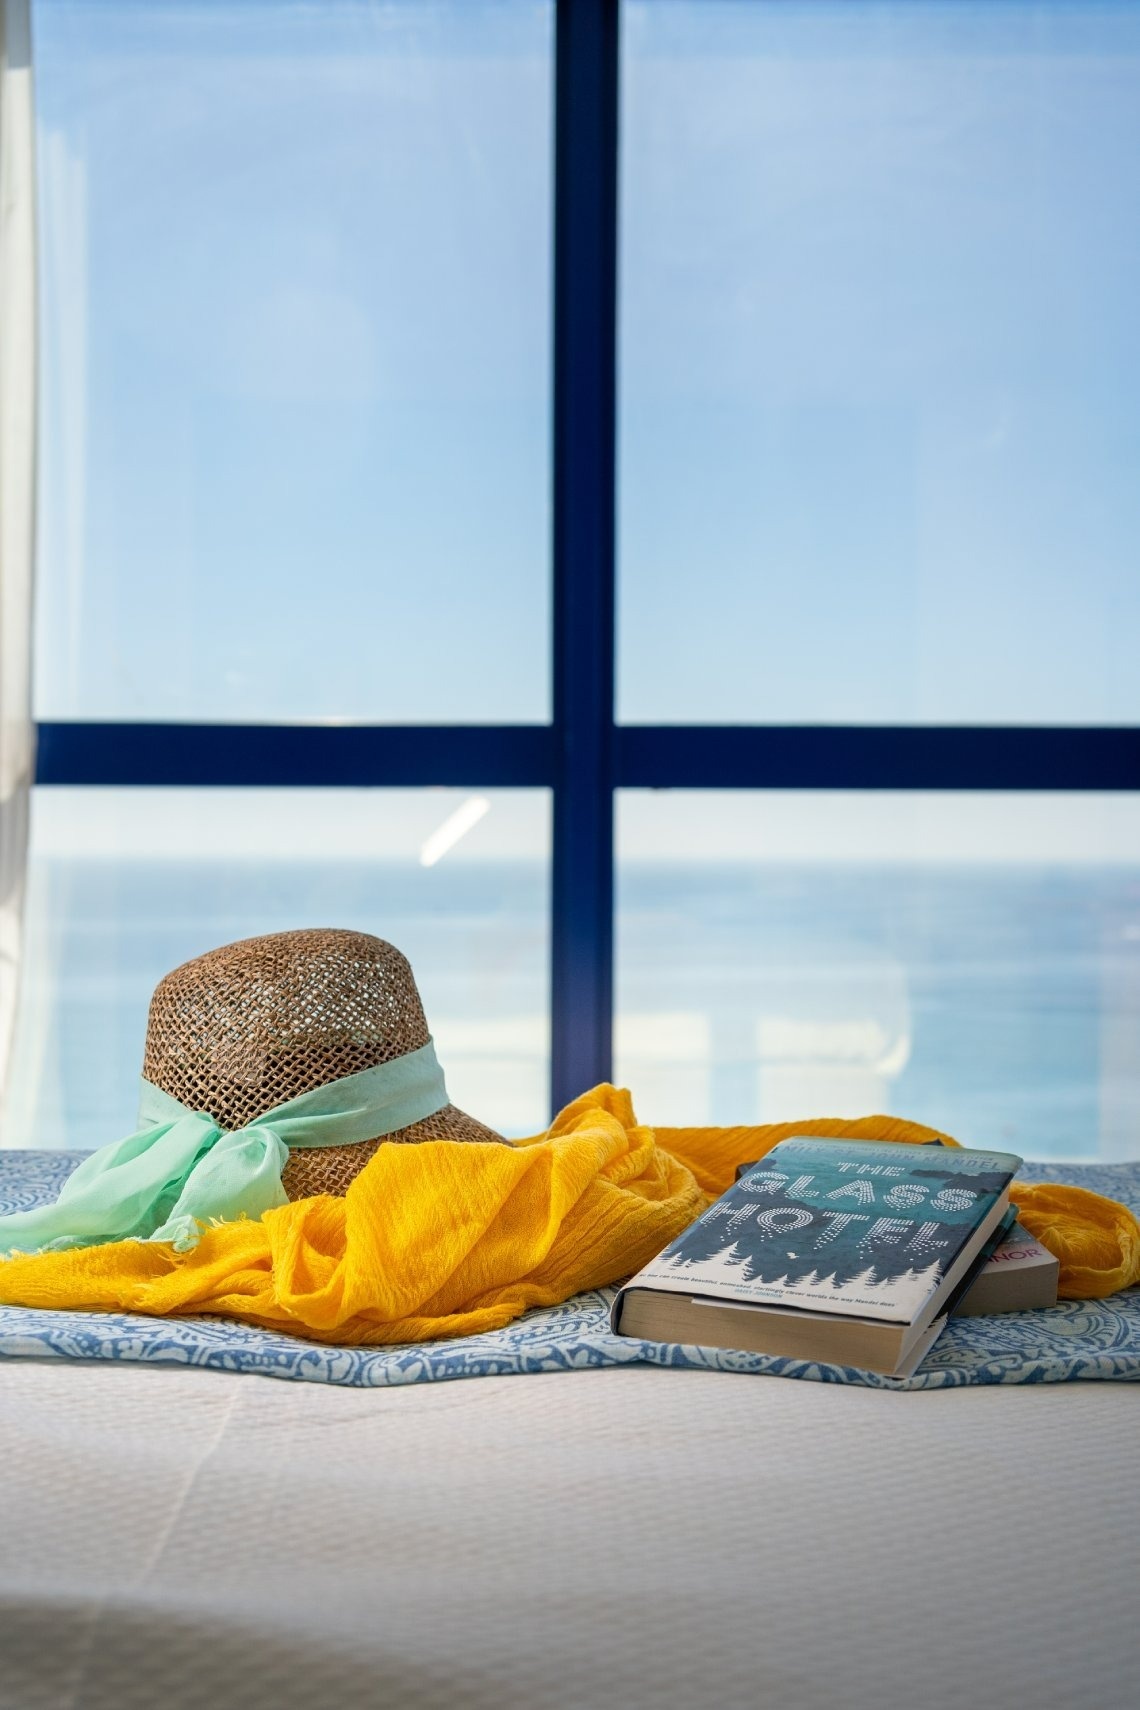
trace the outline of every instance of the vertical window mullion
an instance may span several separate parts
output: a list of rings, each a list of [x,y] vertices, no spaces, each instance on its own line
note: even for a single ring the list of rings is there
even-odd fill
[[[613,801],[617,164],[618,96],[618,0],[557,0],[554,241],[553,706],[556,746],[551,900],[552,1102],[555,1109],[611,1073],[613,957]]]

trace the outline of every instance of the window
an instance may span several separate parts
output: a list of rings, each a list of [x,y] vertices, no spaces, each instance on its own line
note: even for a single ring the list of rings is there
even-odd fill
[[[1140,1098],[1140,708],[1135,686],[1140,366],[1132,325],[1140,262],[1132,216],[1140,175],[1140,1],[932,0],[415,0],[99,6],[37,0],[44,379],[38,681],[40,737],[30,964],[21,1024],[20,1143],[93,1144],[124,1130],[148,991],[171,963],[217,941],[316,919],[379,931],[412,954],[457,1100],[517,1134],[615,1067],[649,1119],[735,1121],[884,1108],[1036,1156],[1114,1155],[1130,1143]],[[436,867],[420,865],[430,832],[474,796],[491,806]]]

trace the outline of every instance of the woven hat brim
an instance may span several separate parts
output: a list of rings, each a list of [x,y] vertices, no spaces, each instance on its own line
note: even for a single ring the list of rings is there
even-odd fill
[[[473,1143],[510,1144],[503,1137],[453,1105],[449,1104],[427,1118],[380,1138],[345,1146],[317,1148],[297,1148],[292,1150],[282,1174],[282,1182],[288,1198],[293,1201],[324,1194],[343,1196],[350,1184],[382,1145],[415,1143],[430,1140],[444,1140]]]

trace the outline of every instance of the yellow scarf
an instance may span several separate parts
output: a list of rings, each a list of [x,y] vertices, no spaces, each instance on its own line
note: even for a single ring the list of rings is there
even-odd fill
[[[440,1141],[381,1146],[341,1199],[320,1196],[268,1211],[260,1221],[239,1221],[211,1227],[193,1252],[181,1253],[164,1244],[123,1241],[85,1249],[14,1257],[0,1264],[0,1303],[53,1309],[130,1311],[156,1315],[219,1314],[329,1343],[382,1344],[470,1334],[501,1327],[531,1306],[554,1304],[578,1292],[612,1283],[640,1268],[731,1184],[737,1165],[758,1158],[791,1133],[922,1143],[948,1138],[922,1126],[885,1116],[730,1128],[655,1129],[637,1123],[628,1093],[603,1084],[564,1109],[546,1134],[509,1147]],[[1060,1258],[1062,1296],[1101,1297],[1140,1281],[1140,1229],[1128,1208],[1079,1188],[1017,1184],[1013,1191],[1022,1223]]]

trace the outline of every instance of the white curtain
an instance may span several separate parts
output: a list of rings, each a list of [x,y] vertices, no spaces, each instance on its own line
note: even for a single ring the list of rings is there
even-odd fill
[[[0,0],[0,1123],[14,1028],[27,852],[29,803],[34,761],[34,730],[31,714],[31,645],[35,504],[36,323],[33,123],[30,0]]]

